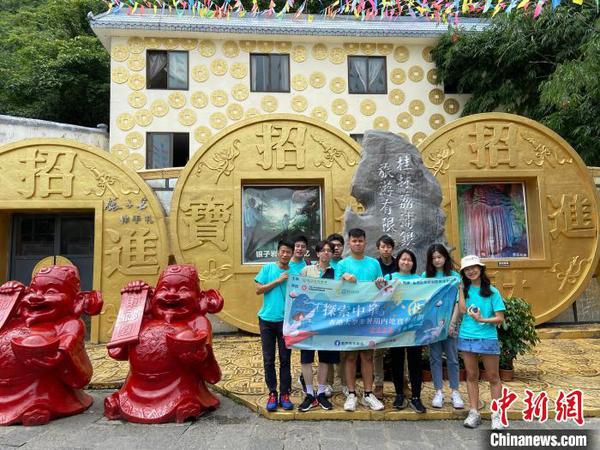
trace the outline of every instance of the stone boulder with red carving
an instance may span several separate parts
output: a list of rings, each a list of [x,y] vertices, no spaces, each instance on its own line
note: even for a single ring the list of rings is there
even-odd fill
[[[223,306],[223,297],[215,290],[201,291],[197,271],[193,265],[171,265],[161,273],[155,290],[142,282],[131,282],[122,291],[122,310],[128,301],[128,297],[137,295],[145,289],[148,295],[137,338],[131,342],[114,345],[109,344],[109,355],[118,360],[129,360],[130,370],[124,385],[121,389],[105,399],[105,416],[110,419],[120,419],[141,423],[181,422],[198,417],[208,411],[216,409],[220,401],[208,390],[206,383],[214,384],[220,381],[221,373],[212,349],[212,327],[205,314],[219,312]]]
[[[85,324],[80,318],[83,313],[94,315],[99,313],[102,308],[102,297],[97,291],[80,292],[80,279],[78,269],[73,266],[52,266],[40,270],[33,278],[29,288],[13,280],[0,286],[0,309],[7,313],[0,323],[0,424],[7,425],[18,423],[25,425],[42,425],[53,419],[80,413],[92,405],[92,397],[83,392],[83,388],[90,382],[92,375],[92,366],[85,349]]]

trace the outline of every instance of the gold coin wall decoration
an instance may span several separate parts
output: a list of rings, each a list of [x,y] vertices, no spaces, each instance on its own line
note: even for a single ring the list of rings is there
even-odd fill
[[[308,101],[307,100],[304,96],[298,95],[291,98],[291,105],[292,109],[296,112],[302,112],[306,110],[308,105]]]
[[[126,61],[129,56],[129,48],[125,45],[124,45],[118,44],[120,45],[116,45],[112,48],[111,55],[112,59],[119,62],[123,62]]]
[[[377,50],[379,54],[384,55],[389,55],[391,54],[393,50],[393,45],[391,44],[384,43],[380,44],[377,44]]]
[[[210,100],[213,105],[217,107],[221,107],[228,103],[228,97],[227,93],[223,90],[216,90],[211,93]]]
[[[120,84],[122,84],[128,81],[129,77],[129,73],[127,69],[124,67],[120,66],[118,67],[114,67],[111,71],[111,78],[113,82]]]
[[[289,52],[289,51],[292,47],[292,43],[288,41],[279,41],[281,42],[276,42],[275,46],[278,51],[285,52]]]
[[[277,100],[274,96],[268,95],[263,97],[261,101],[261,105],[262,109],[266,112],[274,112],[277,108],[278,104]]]
[[[128,97],[128,102],[131,107],[136,108],[141,108],[145,106],[147,102],[147,99],[145,94],[141,92],[137,91],[130,93]]]
[[[306,89],[308,85],[308,82],[305,76],[300,74],[299,74],[292,76],[292,86],[294,90],[298,91],[302,91]]]
[[[185,38],[180,40],[180,44],[182,48],[189,51],[193,50],[197,47],[198,43],[197,39],[189,38]]]
[[[375,52],[377,48],[376,44],[372,43],[360,43],[360,48],[363,53],[367,55],[373,55]]]
[[[414,82],[418,82],[422,80],[424,76],[424,70],[419,66],[413,66],[409,68],[408,73],[409,79],[413,81]]]
[[[129,51],[132,54],[140,54],[145,50],[145,46],[144,39],[139,37],[132,37],[128,39],[128,43]]]
[[[128,147],[133,149],[137,149],[142,147],[144,143],[144,136],[139,132],[130,132],[125,138],[125,142]]]
[[[208,40],[203,40],[199,42],[199,51],[202,56],[207,57],[211,57],[215,54],[216,50],[216,46],[215,45],[212,41]]]
[[[186,99],[184,95],[180,92],[174,92],[170,94],[169,93],[168,99],[169,105],[173,108],[179,109],[186,105]]]
[[[422,51],[422,55],[423,59],[427,62],[433,62],[433,59],[431,53],[432,48],[430,47],[425,47]]]
[[[326,81],[325,75],[321,72],[313,72],[310,76],[310,83],[312,87],[317,88],[321,88],[325,85]]]
[[[139,71],[145,68],[145,60],[143,56],[138,54],[132,54],[127,61],[128,68],[131,70],[135,71]]]
[[[235,63],[231,65],[231,67],[230,72],[233,78],[240,79],[241,79],[245,78],[248,72],[248,69],[246,64],[240,63]]]
[[[328,54],[327,47],[325,44],[322,44],[318,43],[320,44],[315,44],[312,48],[311,55],[312,53],[313,58],[318,60],[322,60],[326,59]]]
[[[346,114],[340,118],[340,126],[343,130],[348,131],[350,131],[354,129],[356,125],[356,119],[350,114]]]
[[[246,52],[251,52],[255,50],[256,48],[256,41],[243,40],[239,42],[239,45],[240,49]]]
[[[293,61],[300,63],[305,61],[306,59],[306,50],[305,46],[297,45],[292,48],[292,57]]]
[[[429,118],[429,123],[432,129],[434,129],[434,130],[439,128],[445,124],[445,119],[443,115],[439,114],[434,114]]]
[[[179,43],[178,39],[174,38],[165,38],[163,42],[163,47],[168,50],[172,50],[176,49],[179,45]]]
[[[121,144],[115,144],[111,149],[111,153],[115,156],[120,160],[122,160],[126,159],[129,154],[129,150],[125,145]]]
[[[397,62],[402,63],[406,62],[409,58],[410,53],[409,52],[408,48],[404,46],[399,46],[394,49],[394,58]]]
[[[248,108],[250,109],[246,110],[245,115],[244,113],[245,118],[251,118],[259,115],[261,113],[255,108]]]
[[[360,104],[360,111],[363,115],[368,116],[369,116],[373,115],[376,111],[376,105],[374,101],[369,99],[364,99]]]
[[[212,73],[218,76],[223,76],[226,72],[227,74],[228,65],[224,60],[220,59],[216,59],[211,62],[211,69]]]
[[[405,82],[406,78],[406,75],[403,69],[399,68],[396,68],[392,70],[391,75],[391,81],[395,84],[399,85]]]
[[[389,121],[386,117],[382,116],[379,116],[374,119],[373,124],[373,128],[375,129],[382,130],[386,131],[389,130]]]
[[[456,114],[459,110],[459,102],[456,100],[452,98],[445,100],[443,107],[445,112],[449,114]]]
[[[444,92],[440,89],[434,89],[430,91],[428,96],[431,103],[437,105],[443,103],[445,97]]]
[[[259,41],[256,43],[257,49],[257,50],[261,52],[268,53],[272,52],[274,48],[274,43],[271,41]]]
[[[331,63],[336,64],[341,64],[345,61],[346,57],[346,54],[343,48],[337,47],[335,47],[330,49],[329,54],[329,59]]]
[[[135,126],[135,122],[134,118],[131,114],[127,113],[121,113],[117,118],[117,124],[118,128],[124,131],[127,131],[131,129]]]
[[[396,121],[398,125],[402,128],[407,129],[411,127],[413,123],[413,119],[411,115],[407,112],[403,112],[403,113],[398,114]]]
[[[418,145],[422,142],[424,141],[427,136],[425,133],[421,132],[418,132],[413,135],[412,140],[411,140],[413,144],[417,146]]]
[[[211,114],[209,118],[209,122],[212,127],[216,129],[220,129],[224,128],[227,124],[227,119],[225,115],[223,113],[219,112],[214,112],[216,113]]]
[[[147,37],[145,38],[144,39],[144,44],[147,49],[156,49],[160,48],[161,44],[161,40],[155,37]]]
[[[424,103],[420,100],[414,100],[409,103],[409,112],[414,116],[420,116],[424,113],[425,109],[425,107]]]
[[[231,58],[237,57],[239,55],[239,51],[240,51],[237,43],[233,41],[226,41],[223,45],[223,53],[226,57]]]
[[[137,74],[131,74],[129,78],[128,85],[130,89],[135,90],[140,90],[144,88],[145,86],[145,77],[141,75],[136,73]]]
[[[344,78],[340,77],[334,77],[330,82],[330,90],[334,93],[339,94],[343,93],[346,89],[346,82]]]
[[[436,69],[432,69],[427,72],[427,79],[431,84],[435,85],[439,84],[438,76],[437,71]]]
[[[226,109],[227,116],[232,120],[240,120],[243,116],[243,110],[242,106],[238,103],[231,103]]]
[[[340,99],[335,99],[332,103],[332,110],[336,115],[340,115],[340,116],[346,113],[348,109],[348,106],[346,100],[339,98]]]
[[[185,126],[189,126],[193,125],[196,121],[197,119],[197,115],[192,109],[186,108],[182,110],[181,110],[178,115],[178,119],[181,124]]]
[[[194,132],[194,137],[198,143],[206,143],[210,138],[212,133],[210,129],[208,127],[204,126],[199,126]]]
[[[204,82],[208,80],[209,76],[209,71],[207,67],[203,65],[197,65],[192,68],[192,77],[195,81],[200,82]]]
[[[134,116],[137,125],[144,127],[150,125],[153,119],[153,115],[152,115],[151,111],[150,111],[146,109],[144,109],[137,111],[134,115]]]
[[[163,100],[162,99],[158,99],[158,100],[153,101],[150,108],[152,112],[152,114],[156,117],[161,117],[165,116],[168,112],[169,111],[169,107],[167,103]]]
[[[388,97],[390,103],[397,106],[397,105],[401,105],[404,101],[405,100],[405,96],[404,92],[400,89],[394,89],[389,92]]]
[[[327,110],[325,108],[321,107],[315,107],[311,112],[311,117],[322,121],[326,121],[328,116]]]
[[[125,160],[125,164],[130,168],[135,171],[143,169],[145,165],[144,157],[141,154],[137,153],[133,153],[128,156]]]
[[[344,50],[348,53],[355,53],[359,51],[360,45],[357,43],[344,43],[343,46]]]
[[[232,95],[235,100],[239,101],[243,101],[247,99],[249,95],[249,90],[247,86],[243,84],[239,83],[241,84],[236,84],[232,89]]]
[[[192,94],[191,99],[191,104],[196,108],[203,108],[207,106],[208,102],[208,97],[205,93],[200,91],[197,91]]]

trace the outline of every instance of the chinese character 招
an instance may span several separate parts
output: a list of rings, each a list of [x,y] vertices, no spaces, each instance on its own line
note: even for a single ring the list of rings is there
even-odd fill
[[[278,126],[270,124],[263,124],[262,130],[256,133],[256,137],[262,138],[262,144],[256,146],[259,154],[263,159],[256,164],[266,170],[272,168],[274,162],[277,169],[281,169],[287,166],[294,166],[300,169],[305,167],[305,140],[307,130],[305,126]]]
[[[468,135],[475,136],[475,143],[470,145],[472,153],[476,153],[476,159],[470,162],[473,165],[479,169],[484,168],[495,168],[499,165],[507,165],[512,168],[517,166],[517,129],[515,125],[509,124],[493,124],[477,123],[475,126],[475,132]]]
[[[22,169],[25,174],[21,179],[25,184],[24,189],[17,191],[26,198],[30,198],[36,195],[43,198],[48,197],[52,194],[57,194],[67,198],[72,196],[74,174],[71,173],[73,168],[74,162],[76,156],[75,152],[69,151],[44,151],[37,149],[30,149],[28,156],[19,161],[26,166]]]

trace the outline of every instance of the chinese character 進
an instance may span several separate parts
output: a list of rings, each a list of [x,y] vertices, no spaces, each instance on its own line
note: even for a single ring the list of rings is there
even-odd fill
[[[76,155],[73,151],[44,151],[37,149],[30,149],[28,156],[19,161],[25,165],[23,170],[25,174],[21,179],[25,185],[24,189],[17,191],[26,198],[30,198],[37,194],[43,198],[48,197],[52,194],[59,194],[66,198],[72,196],[74,174],[71,173]]]
[[[185,215],[185,220],[188,230],[188,237],[187,241],[183,246],[184,249],[188,249],[202,245],[207,242],[212,242],[219,250],[227,250],[227,244],[225,241],[225,225],[229,222],[231,214],[229,210],[232,206],[232,202],[228,200],[221,200],[215,199],[213,195],[209,195],[198,201],[190,202],[187,209],[181,208]]]
[[[105,252],[108,257],[108,262],[105,266],[107,276],[111,276],[116,270],[125,275],[149,275],[156,274],[159,268],[158,264],[156,247],[158,238],[150,229],[140,227],[135,229],[127,228],[117,231],[118,230],[107,229],[107,233],[111,242],[115,245]]]
[[[592,205],[588,197],[582,194],[575,194],[573,195],[563,194],[559,203],[555,203],[551,195],[547,196],[549,202],[556,211],[547,217],[553,221],[554,228],[550,230],[551,237],[556,239],[560,233],[568,237],[579,238],[595,237],[595,227],[593,221],[593,210]]]
[[[262,145],[257,145],[258,154],[262,156],[262,160],[256,163],[264,169],[270,169],[274,162],[277,169],[281,169],[287,166],[294,166],[300,169],[305,167],[305,141],[307,129],[305,126],[280,126],[269,124],[263,124],[262,130],[256,133],[256,137],[262,138]],[[287,157],[291,154],[291,158]]]
[[[475,144],[470,144],[471,152],[476,154],[476,159],[470,162],[473,165],[479,169],[487,167],[491,168],[495,168],[499,165],[507,165],[510,167],[516,167],[517,163],[517,129],[515,125],[509,124],[493,124],[477,123],[475,126],[475,132],[468,135],[475,136]]]

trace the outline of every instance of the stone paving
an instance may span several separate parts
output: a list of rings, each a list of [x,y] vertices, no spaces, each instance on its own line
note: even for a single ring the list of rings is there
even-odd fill
[[[476,449],[484,447],[489,422],[485,421],[479,430],[465,429],[460,422],[451,420],[406,421],[270,421],[227,398],[220,396],[223,405],[216,411],[194,422],[175,424],[145,425],[106,420],[102,415],[102,399],[113,391],[107,390],[89,391],[94,398],[93,406],[83,414],[54,421],[45,426],[33,427],[14,426],[0,427],[0,449],[135,449],[172,449],[301,450],[349,450],[366,448],[370,450],[387,449],[408,449],[415,450],[441,448],[448,449]],[[572,423],[560,424],[550,421],[540,425],[514,421],[510,423],[512,429],[553,428],[559,429],[574,428]],[[597,444],[600,440],[600,419],[588,419],[584,428],[593,430]]]

